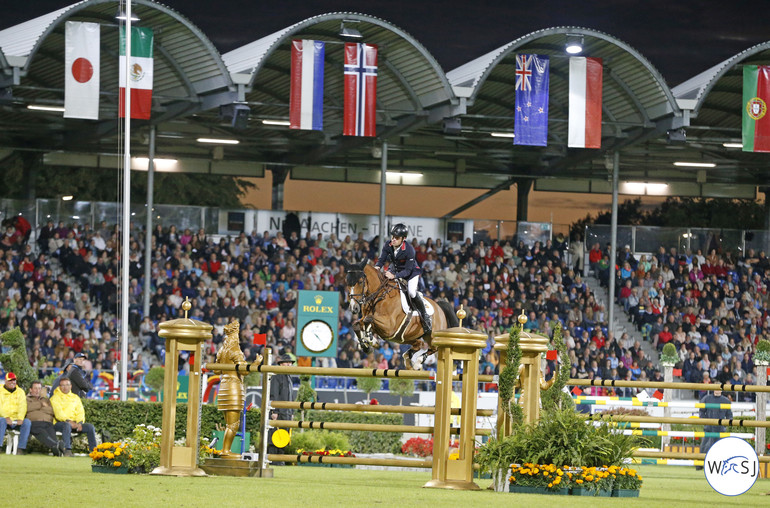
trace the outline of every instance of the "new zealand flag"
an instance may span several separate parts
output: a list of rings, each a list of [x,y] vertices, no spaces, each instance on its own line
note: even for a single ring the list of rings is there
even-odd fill
[[[518,54],[516,58],[515,111],[515,130],[514,145],[547,146],[548,113],[549,93],[549,56]]]

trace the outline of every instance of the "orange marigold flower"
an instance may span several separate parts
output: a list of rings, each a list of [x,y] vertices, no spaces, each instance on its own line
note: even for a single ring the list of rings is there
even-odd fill
[[[118,461],[114,461],[116,462],[113,462],[113,466],[115,467],[119,467],[123,464],[122,463]]]
[[[576,481],[577,484],[582,484],[583,482],[583,480],[579,479],[577,480]]]

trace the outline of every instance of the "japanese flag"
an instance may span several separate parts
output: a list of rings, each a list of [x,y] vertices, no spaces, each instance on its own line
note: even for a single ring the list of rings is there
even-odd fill
[[[65,28],[65,118],[98,119],[99,115],[100,69],[100,25],[96,23],[76,22],[67,21]]]

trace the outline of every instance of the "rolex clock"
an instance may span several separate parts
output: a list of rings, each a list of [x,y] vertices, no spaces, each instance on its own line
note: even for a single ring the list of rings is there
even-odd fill
[[[303,346],[311,353],[320,353],[325,351],[332,345],[334,338],[334,334],[331,326],[324,321],[316,319],[310,321],[305,324],[301,331],[300,338]]]

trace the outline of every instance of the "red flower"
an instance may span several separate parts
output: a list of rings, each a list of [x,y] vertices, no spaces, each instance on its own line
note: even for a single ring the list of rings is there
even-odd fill
[[[379,403],[377,399],[373,398],[370,401],[370,405],[378,405]]]

